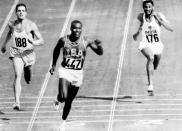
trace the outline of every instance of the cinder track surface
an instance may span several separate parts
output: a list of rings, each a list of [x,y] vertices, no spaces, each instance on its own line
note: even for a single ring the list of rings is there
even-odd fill
[[[182,119],[182,91],[181,87],[182,79],[181,59],[182,55],[181,49],[182,37],[182,21],[181,17],[182,5],[181,1],[177,0],[172,1],[168,0],[155,2],[155,9],[162,12],[174,26],[174,32],[168,32],[162,28],[162,40],[165,46],[161,62],[157,71],[155,72],[154,85],[155,96],[149,97],[147,93],[147,80],[145,68],[146,58],[137,50],[140,39],[136,42],[131,37],[138,27],[137,14],[142,11],[141,1],[137,0],[133,0],[133,3],[131,7],[131,13],[127,13],[129,9],[129,4],[132,0],[76,0],[65,34],[69,29],[70,20],[78,19],[83,22],[83,33],[90,37],[101,39],[104,49],[104,56],[96,56],[91,50],[88,50],[84,70],[84,82],[75,100],[69,117],[71,124],[64,129],[67,131],[111,131],[110,124],[112,127],[112,131],[118,131],[122,130],[129,131],[182,131],[181,123]],[[0,131],[53,131],[58,131],[61,124],[61,113],[53,110],[52,105],[57,93],[58,75],[57,73],[49,78],[45,77],[49,67],[50,62],[52,58],[52,51],[60,36],[68,12],[70,8],[71,0],[20,0],[20,2],[26,3],[28,8],[28,17],[36,22],[45,40],[45,45],[36,48],[37,57],[37,61],[34,67],[33,72],[32,83],[27,85],[22,78],[22,85],[21,106],[23,111],[13,111],[12,106],[14,101],[12,83],[14,78],[14,74],[11,61],[8,60],[8,51],[5,55],[0,55],[0,92]],[[9,0],[1,0],[0,5],[0,25],[2,25],[11,8],[13,1]],[[45,87],[45,91],[41,97],[39,94],[43,90],[45,78],[49,81]],[[0,40],[1,45],[5,37],[6,29]],[[122,63],[120,60],[121,54],[124,55]],[[59,66],[61,58],[56,66]],[[13,13],[11,20],[15,17]],[[123,44],[125,44],[125,48],[122,49]],[[131,17],[127,20],[128,15]],[[122,73],[119,75],[118,70]],[[112,99],[115,95],[116,99]],[[36,104],[40,101],[40,105]],[[114,114],[110,114],[112,110]],[[109,119],[113,117],[112,121]],[[35,110],[37,107],[37,113]]]

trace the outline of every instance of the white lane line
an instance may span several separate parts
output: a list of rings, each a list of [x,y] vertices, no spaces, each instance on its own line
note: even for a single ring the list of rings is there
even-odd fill
[[[122,102],[135,103],[139,103],[143,104],[142,102],[146,101],[155,102],[153,101],[158,102],[167,101],[167,102],[169,105],[172,101],[173,103],[176,102],[182,103],[182,98],[167,98],[169,99],[163,98],[148,98],[150,99],[146,98],[142,99],[143,98],[125,98],[127,99],[123,98],[125,99],[121,98],[117,98],[117,101]],[[100,99],[102,100],[95,99],[97,100],[76,100],[72,103],[78,104],[82,104],[83,103],[87,104],[88,103],[92,104],[93,102],[93,104],[100,103],[109,103],[113,102],[110,100],[106,100]],[[10,104],[14,103],[14,101],[10,101],[7,99],[6,101],[1,99],[0,101],[0,105],[6,104]],[[23,99],[21,103],[30,103],[34,104],[38,101],[33,101]],[[46,104],[51,103],[52,103],[52,100],[42,100],[42,103]]]
[[[148,118],[149,116],[149,119],[152,115],[153,119],[155,117],[162,117],[166,118],[166,117],[170,119],[170,117],[182,117],[182,114],[177,113],[171,114],[167,113],[161,114],[152,113],[144,114],[141,113],[137,114],[126,114],[114,115],[117,117],[123,117],[120,119],[132,119],[128,117],[146,117]],[[93,114],[91,115],[71,115],[70,118],[78,118],[76,119],[83,118],[92,118],[99,119],[99,118],[101,119],[105,117],[109,118],[108,117],[111,115],[97,115],[99,114],[93,115]],[[36,118],[40,120],[41,118],[42,120],[42,121],[46,119],[46,120],[51,119],[51,120],[58,119],[60,120],[60,118],[63,118],[59,115],[55,115],[57,116],[39,116]],[[6,117],[9,119],[16,119],[20,120],[25,119],[30,119],[30,117],[28,116],[21,116],[17,117],[11,116]]]
[[[163,109],[166,105],[167,107],[165,108],[174,109],[178,109],[178,108],[174,108],[175,105],[175,107],[177,106],[182,106],[182,104],[169,104],[165,103],[161,104],[163,103],[159,104],[155,104],[151,103],[152,104],[125,104],[117,105],[117,107],[122,107],[124,108],[129,107],[133,108],[132,107],[136,109],[136,111],[138,107],[143,107],[141,108],[150,107],[150,108],[156,106],[159,108],[161,108],[163,105]],[[98,108],[100,107],[101,108],[101,107],[106,109],[107,107],[109,108],[111,107],[110,103],[109,105],[86,105],[76,106],[72,106],[72,108],[80,108],[79,109],[80,110],[87,110],[87,107],[89,111],[91,107],[92,109],[93,107]],[[40,109],[51,109],[50,106],[51,105],[46,105],[48,106],[42,106],[38,108]],[[12,106],[4,107],[1,106],[0,108],[3,109],[12,109]],[[25,106],[27,107],[22,106],[22,108],[30,109],[34,108],[33,109],[35,108],[32,106]],[[96,109],[98,110],[102,110],[103,109]],[[168,107],[171,106],[170,108]],[[128,109],[123,109],[126,110]],[[180,108],[182,107],[178,107]],[[74,109],[76,110],[78,110],[76,109]],[[115,111],[117,111],[116,109]]]
[[[95,98],[97,99],[96,101],[102,100],[103,101],[102,97],[103,98],[112,98],[113,96],[108,95],[105,95],[101,96],[90,96],[87,98],[82,97],[84,98],[82,98],[78,96],[77,98],[76,96],[76,100],[84,101],[84,100],[81,99],[88,99],[86,100],[85,101],[93,101],[91,100]],[[148,97],[147,95],[143,94],[134,95],[132,94],[128,94],[124,95],[117,95],[117,98],[132,97],[127,99],[132,99],[136,97]],[[157,97],[166,97],[164,96],[169,97],[171,96],[172,98],[174,95],[175,99],[177,95],[178,96],[181,97],[182,95],[182,94],[173,94],[175,95],[171,94],[154,94],[156,95],[150,98],[153,99]],[[28,97],[26,96],[27,97],[22,97],[19,99],[36,99],[39,97],[34,96],[30,97],[32,96]],[[14,97],[0,97],[0,101],[2,99],[3,101],[3,99],[7,100],[11,99],[14,100]],[[47,97],[43,97],[43,99],[53,99],[56,97],[54,96],[45,96]]]
[[[78,103],[76,104],[83,103],[93,103],[94,104],[100,102],[101,103],[105,103],[102,101],[96,101],[98,100],[94,101],[95,100],[91,101],[75,101],[72,103]],[[11,104],[15,102],[11,101],[13,102],[7,101],[2,101],[1,100],[0,105],[7,104]],[[34,104],[37,102],[35,101],[23,101],[20,103],[30,103]],[[51,100],[49,101],[43,101],[41,102],[45,104],[48,103],[46,104],[51,103],[51,105],[53,101]],[[106,104],[106,102],[111,103],[111,101],[105,101]],[[180,102],[182,100],[181,98]],[[132,102],[132,101],[131,100],[131,102]]]
[[[9,13],[6,18],[0,30],[0,38],[1,38],[4,31],[13,13],[15,8],[19,1],[20,0],[14,0],[14,2]]]
[[[103,95],[105,96],[89,96],[89,98],[86,98],[82,97],[84,98],[78,97],[76,97],[76,101],[78,98],[80,101],[84,101],[80,99],[87,99],[87,101],[93,101],[91,100],[92,98],[93,97],[93,99],[98,97],[97,101],[102,100],[104,100],[101,98],[109,98],[107,97],[111,98],[114,96],[108,96],[110,95],[107,96]],[[142,95],[144,94],[139,95],[128,94],[124,95],[117,95],[118,98],[125,97],[132,97],[130,98],[137,97],[149,97],[146,95]],[[156,95],[158,97],[162,96],[160,97],[164,96],[168,96],[166,97],[172,96],[176,96],[174,97],[178,96],[182,96],[182,94],[177,94],[173,95],[169,94],[155,94],[155,96],[153,97],[151,97],[151,99],[154,98],[156,98]],[[33,97],[35,96],[30,97],[32,96],[28,97],[20,97],[20,99],[37,99],[38,97],[39,96],[35,97],[37,96]],[[5,99],[6,100],[10,100],[10,99],[14,100],[14,97],[0,97],[0,100],[3,99],[1,100]],[[43,97],[43,99],[53,99],[56,97],[54,96],[45,96],[47,97]]]
[[[112,100],[113,96],[107,95],[109,96],[104,95],[102,96],[90,96],[87,98],[76,97],[76,100],[74,101],[81,101],[79,102],[86,101],[101,101],[106,100],[107,102],[107,98],[111,98]],[[131,94],[128,94],[124,95],[117,95],[117,99],[136,99],[136,97],[142,97],[141,99],[148,97],[148,96],[143,94],[135,95]],[[169,97],[173,97],[175,98],[174,99],[179,99],[175,97],[180,97],[182,96],[182,94],[173,94],[175,95],[169,94],[155,94],[155,96],[149,98],[154,99],[157,97],[168,97],[170,100],[173,99],[173,98],[170,98]],[[3,100],[12,100],[10,99],[14,100],[14,97],[0,97],[0,101]],[[34,96],[30,97],[25,96],[27,97],[22,97],[19,99],[36,99],[39,97],[37,96],[38,97]],[[53,99],[56,97],[54,96],[45,96],[47,97],[43,97],[43,99]],[[165,98],[161,98],[159,99],[163,99]],[[181,99],[182,99],[182,98],[178,98]],[[93,100],[94,99],[96,100]]]
[[[129,26],[131,14],[132,12],[133,0],[130,0],[129,3],[128,11],[127,13],[127,17],[124,30],[124,34],[122,42],[121,51],[120,56],[118,69],[117,74],[117,78],[115,84],[113,99],[111,110],[109,121],[108,131],[112,131],[113,123],[114,116],[115,114],[114,115],[116,104],[117,98],[119,86],[121,76],[123,63],[124,59],[125,50],[126,44],[128,33]]]
[[[148,121],[164,121],[167,119],[163,118],[164,119],[160,118],[162,119],[134,119],[128,120],[118,119],[114,119],[114,122],[133,122]],[[105,123],[109,121],[106,119],[102,119],[104,120],[78,120],[75,122],[88,123]],[[61,123],[56,120],[52,121],[52,120],[50,121],[37,121],[34,123],[39,124],[49,124],[58,125]],[[9,124],[20,125],[29,123],[29,121],[25,121],[26,120],[22,121],[15,121],[9,122]],[[182,119],[178,118],[180,119],[177,118],[173,119],[174,118],[170,119],[170,118],[166,120],[168,121],[182,121]]]
[[[162,106],[166,106],[168,107],[165,107],[170,109],[169,107],[167,106],[173,106],[171,109],[176,109],[173,107],[176,106],[182,106],[182,104],[168,104],[162,103],[164,104],[160,103],[162,104],[154,104],[150,103],[152,104],[125,104],[117,105],[117,107],[121,107],[125,108],[123,107],[129,107],[127,106],[132,107],[134,106],[136,109],[139,105],[139,107],[143,107],[143,109],[146,105],[148,107],[159,106],[160,109],[161,107]],[[109,107],[107,108],[111,107],[110,103],[109,105],[87,105],[75,106],[71,106],[74,108],[78,108],[80,109],[81,107],[82,111],[84,109],[85,111],[88,107],[89,109],[87,110],[90,110],[90,108],[95,107],[105,107],[103,108]],[[46,105],[48,106],[41,106],[40,109],[51,109],[50,105]],[[12,106],[4,107],[1,106],[0,108],[3,109],[12,109]],[[25,106],[27,107],[22,106],[22,108],[31,109],[35,107],[32,106]],[[99,110],[103,110],[101,109],[96,109]]]
[[[51,68],[52,60],[51,61],[49,67],[44,80],[40,93],[38,99],[37,103],[33,112],[33,114],[29,124],[28,127],[27,131],[31,131],[36,118],[37,113],[40,106],[41,102],[43,98],[44,93],[46,89],[48,82],[48,81],[50,77],[49,69]],[[63,26],[60,36],[61,37],[64,35],[69,22],[70,18],[76,2],[76,0],[72,0],[70,5],[68,13],[66,17],[66,19]]]
[[[114,111],[119,112],[133,112],[144,111],[142,112],[151,111],[156,111],[154,112],[160,111],[181,111],[181,113],[178,114],[182,114],[182,112],[181,107],[180,109],[178,108],[171,108],[173,109],[169,108],[159,108],[161,109],[155,108],[149,108],[151,109],[143,108],[145,109],[138,108],[138,109],[136,108],[134,109],[117,109]],[[70,112],[77,113],[75,112],[84,113],[101,113],[99,112],[104,113],[110,112],[109,108],[108,110],[104,109],[100,110],[94,109],[96,110],[82,110],[84,109],[80,110],[81,109],[77,110],[76,109]],[[15,112],[10,111],[6,111],[4,112],[3,110],[3,113],[8,114],[21,114],[19,115],[26,114],[30,114],[33,112],[31,111]],[[52,113],[57,114],[59,113],[56,111],[44,110],[46,111],[41,111],[37,112],[40,114],[44,114],[47,113],[45,114],[51,113],[52,115],[54,114]],[[158,114],[157,112],[156,115]],[[61,110],[60,112],[62,112]],[[160,113],[162,112],[158,112]],[[53,117],[55,116],[51,116]]]

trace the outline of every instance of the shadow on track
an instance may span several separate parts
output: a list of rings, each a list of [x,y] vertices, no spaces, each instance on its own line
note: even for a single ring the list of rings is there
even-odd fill
[[[78,96],[75,98],[82,99],[93,99],[104,100],[108,100],[113,101],[114,98],[113,97],[109,97],[97,96]],[[129,102],[142,103],[141,101],[134,101],[130,100],[132,99],[132,96],[123,96],[121,97],[117,97],[116,100],[118,102]]]

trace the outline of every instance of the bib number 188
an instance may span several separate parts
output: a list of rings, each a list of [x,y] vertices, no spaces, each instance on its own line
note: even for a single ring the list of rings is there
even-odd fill
[[[17,37],[16,39],[15,37],[15,42],[17,47],[26,47],[27,45],[27,43],[26,38],[21,38]]]

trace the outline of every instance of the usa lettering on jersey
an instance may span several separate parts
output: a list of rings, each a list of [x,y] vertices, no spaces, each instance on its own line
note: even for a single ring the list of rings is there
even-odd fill
[[[84,60],[83,50],[78,48],[74,48],[68,49],[70,48],[64,48],[63,53],[64,58],[63,59],[63,65],[65,68],[78,70],[82,69]]]
[[[65,57],[69,57],[80,58],[84,58],[83,54],[83,50],[81,49],[71,48],[73,49],[65,48],[64,49],[63,54]]]

